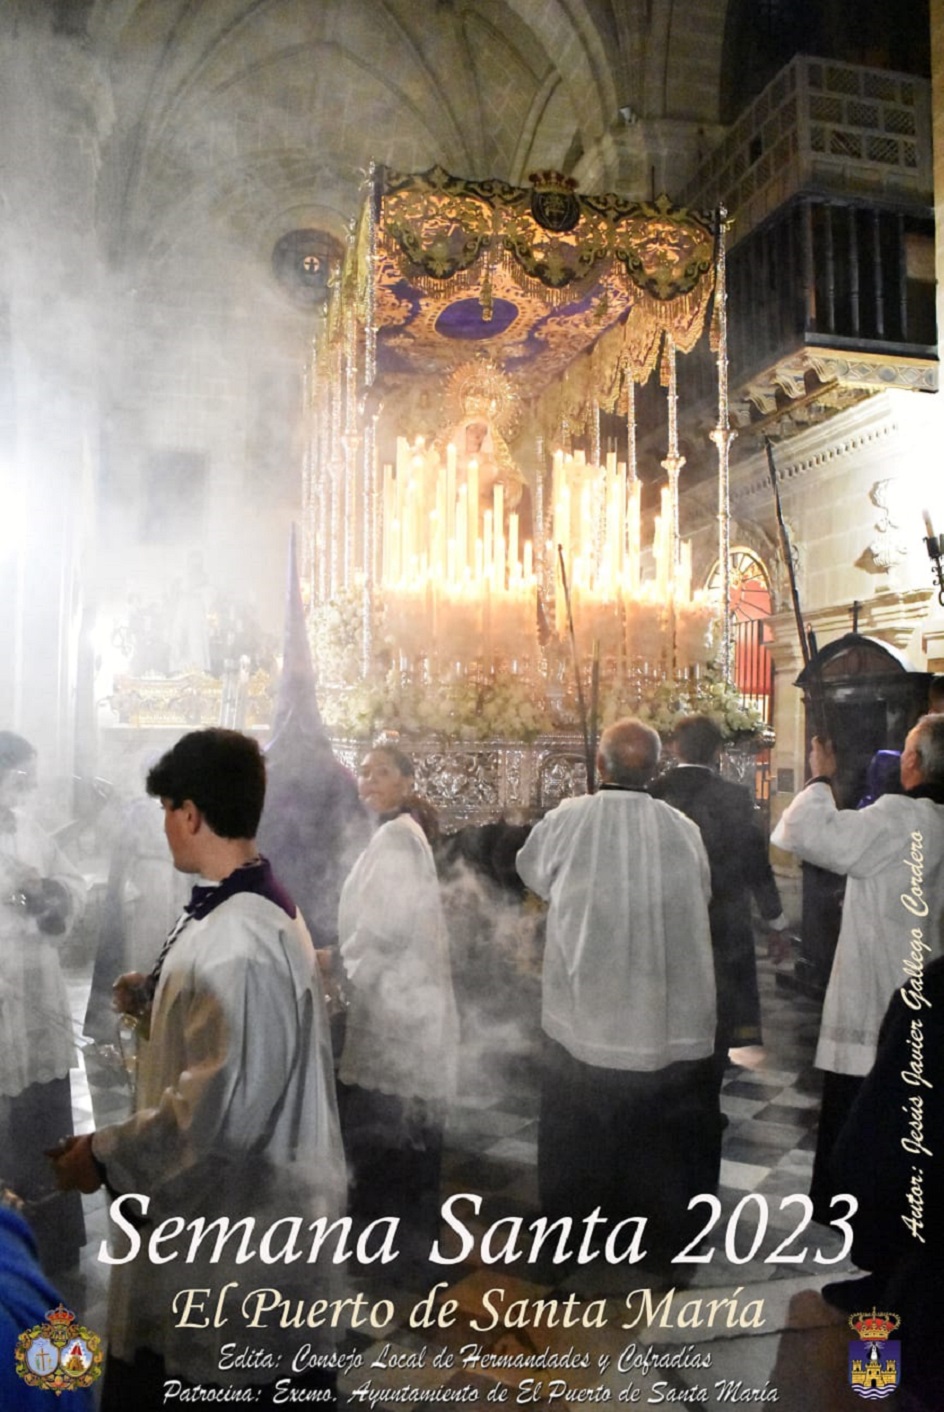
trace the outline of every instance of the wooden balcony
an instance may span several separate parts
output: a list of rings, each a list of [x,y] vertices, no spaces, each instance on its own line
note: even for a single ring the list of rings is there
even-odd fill
[[[756,228],[730,252],[728,260],[729,397],[731,425],[739,431],[738,450],[748,447],[751,432],[780,439],[821,421],[879,391],[896,388],[920,392],[936,392],[938,380],[932,213],[800,194]],[[714,356],[704,342],[679,361],[680,426],[690,479],[714,473],[716,462],[706,434],[717,424],[717,386]],[[653,378],[636,395],[640,449],[662,457],[665,435],[665,393]]]
[[[919,78],[798,55],[739,118],[683,194],[683,204],[700,209],[724,207],[728,214],[728,313],[731,422],[743,436],[755,430],[777,438],[816,423],[875,392],[892,387],[931,392],[938,389],[929,83]],[[701,345],[678,364],[684,435],[690,435],[688,463],[697,477],[700,459],[710,474],[711,452],[700,453],[705,431],[716,422],[715,374],[708,349]],[[660,388],[646,387],[638,401],[641,443],[658,446],[664,410]]]
[[[937,341],[934,272],[934,230],[932,213],[804,194],[795,198],[731,250],[728,265],[730,382],[732,390],[732,422],[745,429],[765,422],[765,430],[794,430],[888,386],[926,392],[937,390]]]
[[[699,210],[725,206],[732,224],[728,244],[732,249],[798,193],[812,191],[886,205],[929,207],[933,198],[930,83],[917,76],[797,55],[741,114],[681,195],[680,203]]]

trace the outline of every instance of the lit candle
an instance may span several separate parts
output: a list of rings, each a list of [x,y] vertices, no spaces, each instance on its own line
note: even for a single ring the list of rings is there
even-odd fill
[[[554,556],[556,588],[555,605],[555,619],[558,632],[563,634],[567,626],[566,601],[561,572],[561,559],[566,571],[570,555],[570,532],[571,504],[570,489],[565,477],[562,487],[557,516],[556,534],[558,551]]]
[[[935,537],[933,526],[929,512],[926,508],[922,513],[927,538],[932,539]]]
[[[640,581],[641,534],[640,525],[640,483],[637,478],[629,483],[628,493],[626,540],[626,548],[628,559],[628,579],[631,595],[638,593]]]
[[[383,471],[382,504],[383,508],[383,532],[381,574],[381,583],[389,584],[391,571],[392,539],[392,526],[395,519],[393,474],[392,465],[384,464]]]
[[[555,544],[560,543],[562,511],[564,499],[567,489],[567,475],[562,452],[558,451],[554,457],[554,467],[552,485],[552,498],[554,509],[552,531]]]
[[[470,562],[474,562],[475,554],[475,543],[479,533],[479,469],[477,459],[471,458],[468,463],[467,472],[468,495],[467,502],[469,541],[469,552]]]
[[[556,500],[563,482],[564,470],[564,460],[563,451],[559,449],[553,453],[552,486],[552,491]]]
[[[451,537],[455,534],[456,504],[456,472],[457,462],[455,446],[451,443],[446,447],[446,531],[447,537]]]
[[[461,579],[464,574],[468,561],[469,546],[468,531],[467,485],[461,485],[458,492],[456,518],[456,555],[457,575]]]
[[[681,541],[679,548],[680,558],[676,596],[679,602],[688,603],[691,598],[692,554],[691,540]]]
[[[450,523],[451,515],[451,503],[448,498],[447,487],[447,478],[440,468],[436,484],[436,526],[439,537],[438,550],[436,561],[441,574],[445,575],[445,547],[448,537],[454,532]]]
[[[392,586],[399,582],[400,574],[400,558],[401,542],[400,533],[401,527],[398,518],[392,518],[390,526],[390,549],[389,582]]]
[[[661,513],[659,519],[662,532],[662,562],[664,569],[660,597],[667,597],[673,592],[675,575],[675,533],[671,487],[666,486],[661,489]]]
[[[415,483],[411,477],[406,487],[403,521],[403,558],[405,563],[414,563],[418,550],[418,526],[415,522],[418,512],[416,490]]]
[[[561,519],[560,532],[558,536],[558,543],[562,546],[565,563],[569,560],[571,548],[572,502],[571,490],[569,484],[565,483],[562,491],[561,504]]]
[[[581,490],[580,505],[580,550],[581,556],[590,556],[593,545],[593,519],[591,509],[591,485],[585,482]]]
[[[602,578],[609,600],[614,596],[620,566],[620,550],[622,542],[622,490],[621,479],[616,466],[615,453],[610,454],[607,464],[607,482],[603,574]]]
[[[667,567],[664,543],[663,516],[656,516],[654,524],[653,553],[656,564],[656,585],[657,595],[660,599],[665,596],[667,584]]]
[[[444,547],[442,531],[442,522],[437,508],[429,514],[429,535],[428,539],[430,568],[433,576],[442,575],[444,560]]]

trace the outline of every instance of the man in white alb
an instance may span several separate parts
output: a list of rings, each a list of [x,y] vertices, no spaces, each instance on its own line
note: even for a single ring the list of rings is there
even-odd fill
[[[324,1292],[331,1270],[320,1262],[237,1260],[238,1234],[228,1241],[219,1260],[208,1237],[192,1260],[186,1231],[150,1259],[147,1238],[167,1218],[254,1222],[250,1247],[257,1250],[266,1231],[293,1216],[304,1224],[340,1214],[345,1180],[323,990],[312,945],[301,915],[256,850],[254,839],[265,796],[265,766],[257,741],[238,732],[212,729],[186,735],[151,769],[146,788],[163,806],[165,833],[177,869],[200,876],[186,909],[167,939],[150,976],[121,977],[117,987],[119,1008],[137,1007],[147,1038],[140,1049],[134,1114],[126,1121],[70,1141],[54,1156],[60,1185],[91,1192],[105,1182],[113,1198],[122,1196],[125,1222],[138,1226],[140,1254],[112,1271],[103,1412],[166,1406],[166,1388],[252,1386],[255,1408],[277,1405],[276,1381],[291,1373],[289,1352],[299,1340],[272,1315],[251,1336],[255,1355],[249,1366],[228,1366],[221,1351],[246,1319],[215,1321],[216,1301],[229,1281],[232,1302],[265,1285],[306,1306]],[[188,1319],[179,1291],[199,1291]],[[116,1254],[134,1240],[123,1230]],[[319,1373],[311,1386],[326,1385]]]
[[[566,800],[536,825],[517,857],[517,869],[529,889],[550,902],[542,986],[542,1020],[546,1046],[538,1141],[539,1188],[545,1215],[585,1218],[596,1208],[613,1221],[635,1215],[647,1217],[645,1249],[657,1261],[670,1259],[694,1233],[687,1207],[692,1196],[717,1189],[721,1114],[712,1061],[716,1017],[714,969],[708,916],[709,866],[698,826],[645,790],[661,753],[658,734],[638,721],[626,718],[603,732],[597,764],[602,785],[596,794]]]

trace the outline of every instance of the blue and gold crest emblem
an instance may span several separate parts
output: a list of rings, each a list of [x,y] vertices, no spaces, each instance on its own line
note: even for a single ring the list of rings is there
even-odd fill
[[[46,1322],[22,1333],[18,1339],[15,1352],[16,1372],[28,1385],[51,1391],[58,1396],[62,1393],[90,1386],[102,1373],[103,1355],[100,1338],[84,1327],[76,1324],[74,1314],[61,1304],[46,1315]]]
[[[899,1387],[901,1373],[901,1343],[890,1339],[890,1335],[901,1325],[899,1315],[892,1313],[879,1313],[873,1308],[871,1314],[857,1313],[850,1316],[849,1325],[859,1336],[849,1344],[849,1381],[853,1391],[864,1398],[872,1400],[887,1397]]]

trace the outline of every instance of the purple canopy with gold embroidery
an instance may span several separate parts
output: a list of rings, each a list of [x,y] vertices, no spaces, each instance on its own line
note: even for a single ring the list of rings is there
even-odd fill
[[[498,181],[461,180],[436,167],[412,176],[377,169],[357,234],[354,262],[345,275],[347,286],[355,291],[362,323],[376,330],[376,371],[382,383],[448,372],[476,353],[484,353],[530,398],[561,377],[580,355],[605,342],[606,352],[595,379],[605,401],[608,381],[616,391],[621,369],[642,383],[656,365],[665,333],[682,353],[690,350],[702,335],[715,281],[716,230],[710,218],[672,206],[665,196],[647,204],[612,194],[592,196],[577,192],[574,181],[554,172],[535,172],[527,189]]]

